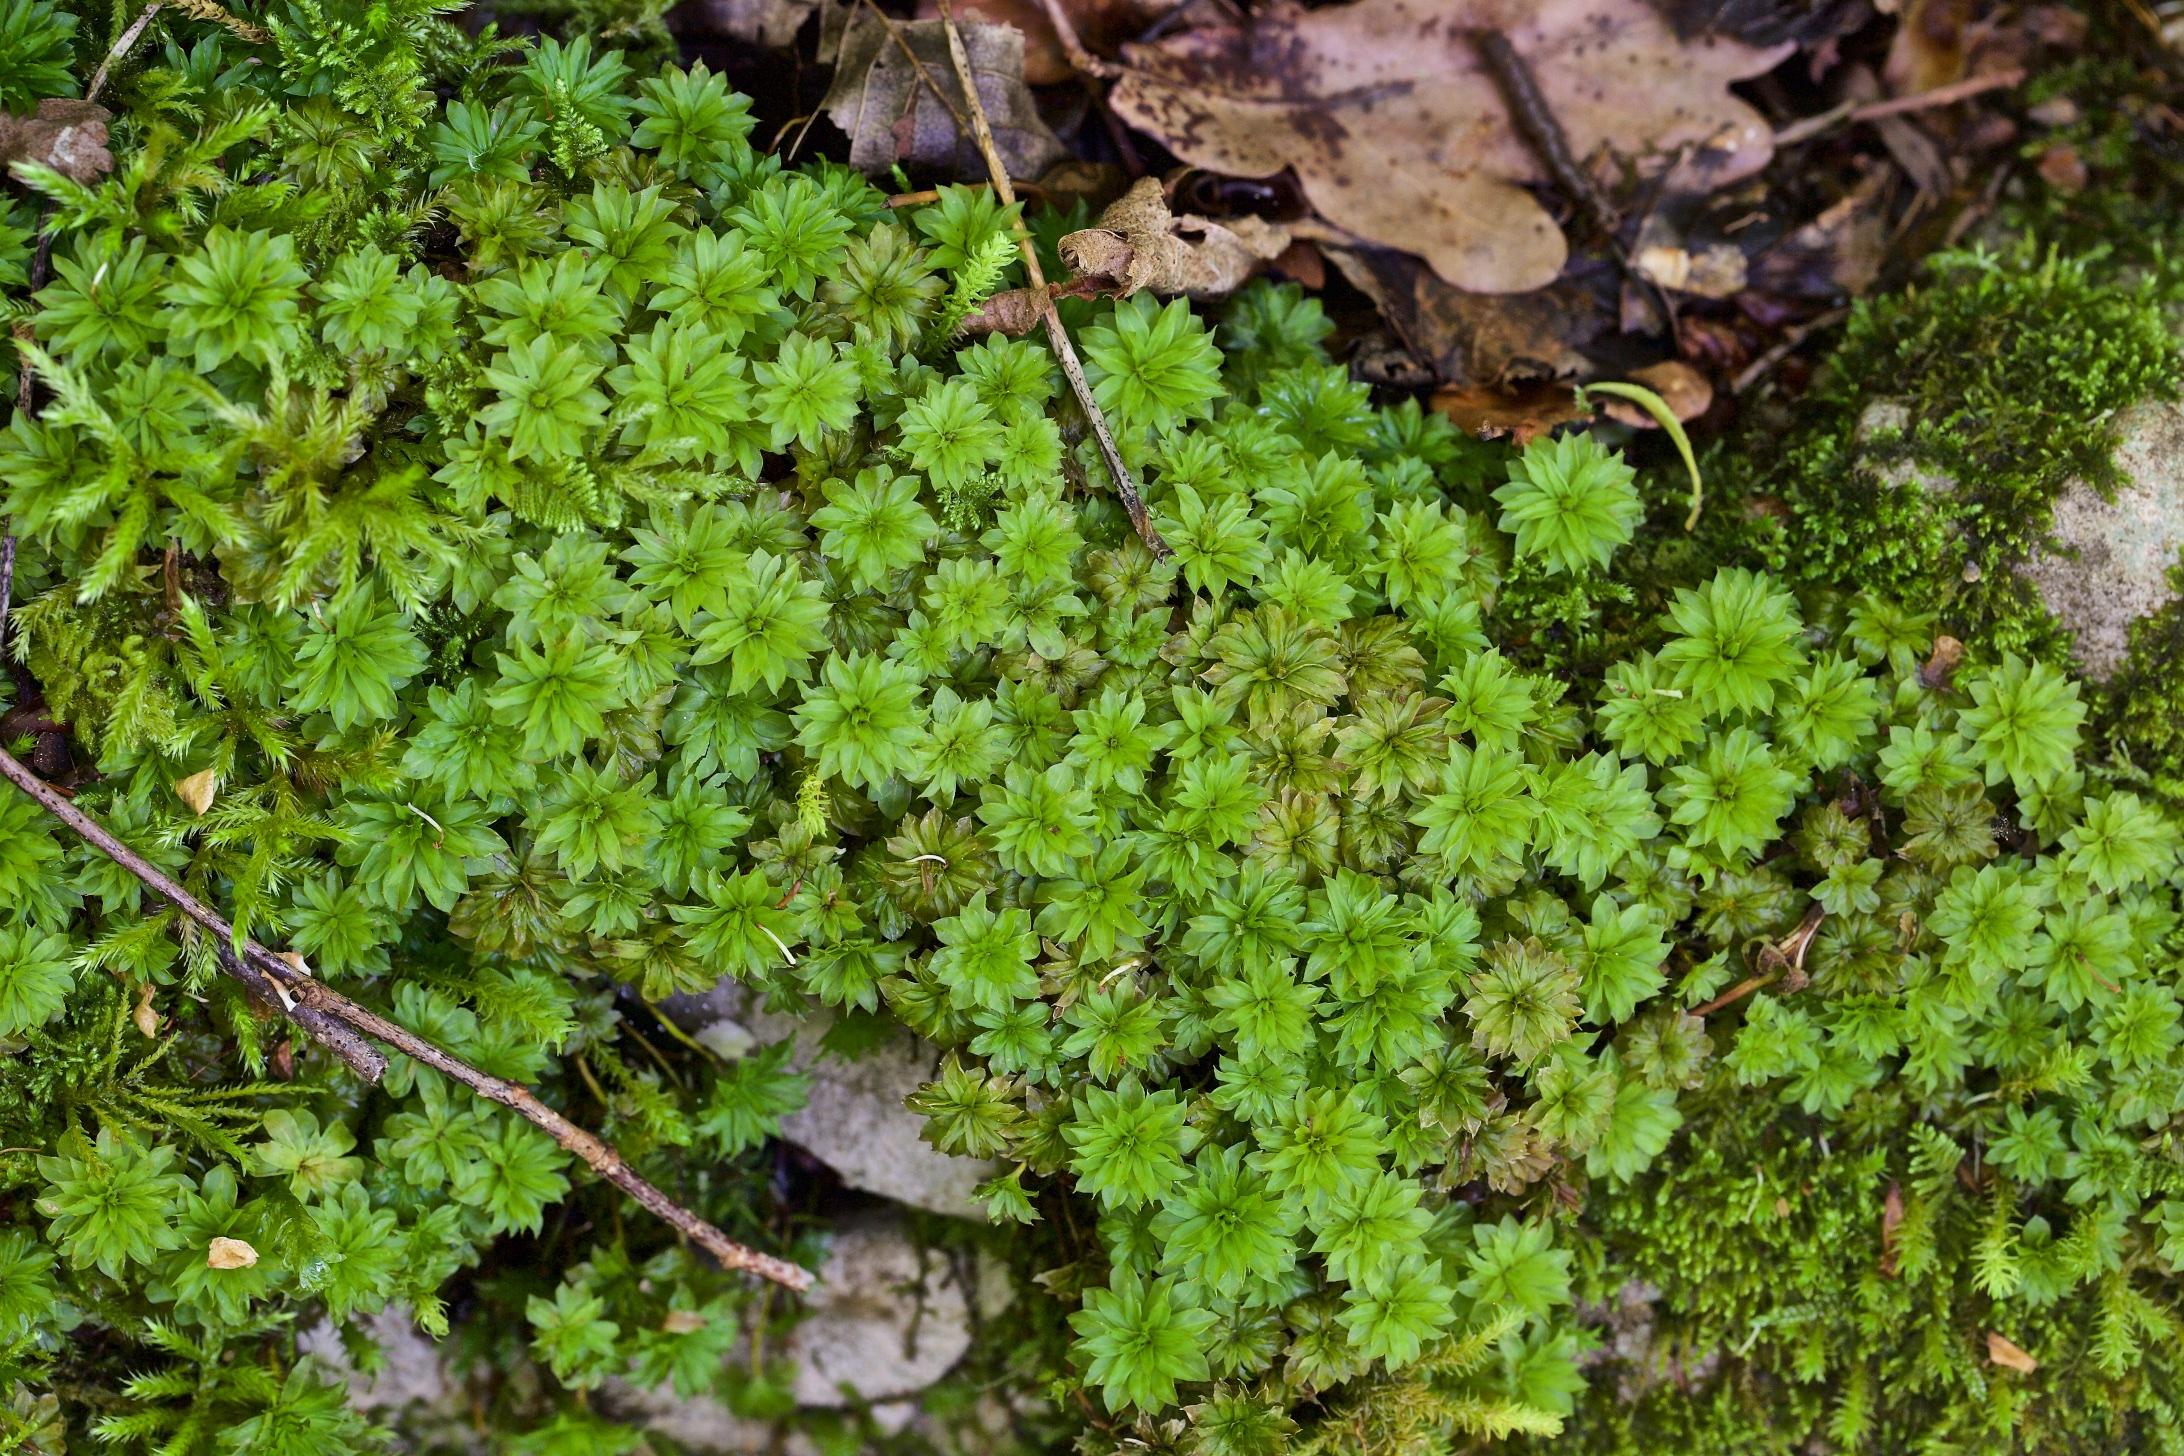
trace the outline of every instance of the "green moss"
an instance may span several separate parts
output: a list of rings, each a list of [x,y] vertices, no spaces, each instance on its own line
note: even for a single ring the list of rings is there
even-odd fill
[[[2180,357],[2164,313],[2163,289],[2121,272],[2100,254],[2071,258],[2026,250],[1955,253],[1936,258],[1925,285],[1858,306],[1810,394],[1797,402],[1797,423],[1785,442],[1757,427],[1721,459],[1729,491],[1761,506],[1737,524],[1772,565],[1811,587],[1854,586],[1935,605],[1946,627],[1991,649],[2058,654],[2066,645],[2055,623],[2010,566],[2044,538],[2058,492],[2072,479],[2111,483],[2112,417],[2130,404],[2175,391]]]
[[[2124,673],[2109,686],[2106,696],[2110,737],[2121,755],[2147,774],[2152,787],[2173,801],[2184,802],[2184,564],[2170,572],[2170,583],[2179,595],[2167,605],[2134,624]]]

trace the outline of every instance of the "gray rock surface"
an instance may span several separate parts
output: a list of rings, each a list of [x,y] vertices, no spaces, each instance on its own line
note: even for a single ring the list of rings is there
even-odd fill
[[[724,1057],[742,1056],[759,1044],[795,1037],[795,1064],[812,1076],[806,1106],[782,1119],[783,1136],[835,1170],[848,1186],[931,1212],[983,1220],[983,1209],[972,1194],[976,1185],[997,1171],[990,1162],[942,1154],[922,1138],[923,1119],[906,1108],[904,1100],[928,1081],[939,1059],[933,1046],[905,1032],[852,1061],[836,1057],[820,1047],[830,1021],[824,1014],[802,1019],[766,1011],[737,983],[724,981],[702,996],[676,998],[666,1008],[702,1042]]]
[[[917,1416],[919,1393],[947,1375],[972,1345],[975,1318],[995,1314],[1007,1299],[1005,1274],[990,1261],[957,1261],[940,1251],[923,1249],[898,1213],[874,1211],[845,1220],[833,1233],[814,1288],[804,1302],[809,1316],[792,1331],[781,1353],[796,1363],[792,1389],[799,1406],[834,1410],[865,1406],[882,1430],[899,1431]],[[738,1416],[715,1399],[682,1400],[668,1387],[646,1390],[611,1381],[602,1390],[602,1406],[616,1417],[675,1440],[699,1453],[737,1453],[772,1449],[773,1424]],[[811,1449],[804,1438],[792,1435],[785,1456]]]
[[[921,1249],[895,1215],[861,1217],[836,1228],[807,1306],[811,1316],[793,1331],[788,1346],[798,1365],[793,1390],[800,1406],[831,1407],[867,1401],[879,1405],[902,1404],[901,1419],[909,1418],[908,1398],[945,1376],[970,1347],[975,1286],[944,1254]]]
[[[2072,483],[2055,502],[2052,532],[2060,550],[2034,552],[2018,569],[2038,590],[2044,603],[2073,633],[2078,660],[2088,676],[2105,682],[2125,665],[2130,625],[2176,597],[2167,575],[2184,551],[2184,403],[2148,400],[2118,416],[2115,461],[2123,478],[2111,501],[2087,484]]]
[[[391,1305],[364,1321],[365,1328],[384,1353],[384,1364],[370,1376],[357,1369],[333,1324],[323,1321],[299,1332],[298,1349],[314,1358],[329,1374],[347,1381],[351,1405],[360,1411],[391,1413],[415,1406],[453,1408],[461,1383],[451,1374],[440,1346],[415,1326],[405,1310]]]
[[[2034,551],[2015,567],[2072,635],[2080,668],[2094,681],[2107,681],[2126,664],[2130,626],[2176,598],[2167,576],[2184,552],[2184,403],[2148,399],[2116,417],[2114,460],[2122,477],[2111,500],[2085,481],[2068,484],[2054,502],[2049,546]],[[1880,399],[1867,406],[1855,431],[1861,441],[1905,429],[1909,412],[1898,402]],[[1896,483],[1914,483],[1944,498],[1957,488],[1954,479],[1910,461],[1893,461],[1882,468],[1882,477]]]

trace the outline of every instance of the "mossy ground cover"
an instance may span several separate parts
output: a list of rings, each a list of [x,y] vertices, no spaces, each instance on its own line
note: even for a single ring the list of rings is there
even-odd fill
[[[1715,457],[1716,505],[1687,533],[1684,484],[1584,437],[1485,447],[1333,362],[1318,301],[1262,280],[1225,303],[1075,300],[1068,321],[1166,551],[1134,533],[1047,345],[955,331],[1012,273],[1014,215],[974,188],[902,208],[841,166],[785,166],[720,76],[575,35],[509,43],[419,10],[281,8],[256,35],[195,8],[155,17],[147,50],[113,80],[115,170],[100,180],[21,173],[0,258],[32,383],[0,434],[0,488],[17,543],[8,745],[161,869],[350,997],[603,1131],[645,1176],[739,1241],[814,1263],[843,1200],[775,1138],[806,1088],[782,1044],[727,1058],[680,1038],[660,1003],[729,978],[784,1007],[831,1011],[840,1055],[906,1027],[931,1044],[931,1078],[910,1100],[935,1148],[990,1160],[985,1226],[932,1233],[1006,1262],[1016,1297],[910,1433],[794,1409],[782,1352],[796,1301],[720,1271],[519,1117],[406,1060],[368,1085],[243,992],[208,937],[18,794],[0,807],[0,1449],[282,1452],[418,1448],[359,1412],[297,1333],[327,1320],[366,1364],[384,1310],[443,1339],[472,1379],[460,1439],[517,1454],[672,1449],[612,1412],[624,1384],[711,1398],[837,1449],[1436,1452],[1532,1439],[1604,1451],[2169,1449],[2179,1427],[2179,827],[1999,568],[2064,478],[2100,467],[2099,420],[2175,378],[2159,307],[2070,255],[1969,258],[1862,312],[1771,469]],[[108,21],[14,0],[0,18],[13,106],[82,89]],[[1595,1367],[1596,1320],[1636,1280],[1660,1291],[1644,1368]],[[1882,371],[1916,411],[1899,439],[1860,444],[1855,386]],[[1911,457],[1958,473],[1948,519],[1879,473]],[[1967,644],[1949,672],[1927,665],[1945,629]]]

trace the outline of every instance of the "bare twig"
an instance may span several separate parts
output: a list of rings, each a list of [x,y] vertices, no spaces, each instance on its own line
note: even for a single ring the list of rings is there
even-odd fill
[[[0,748],[0,774],[215,940],[224,970],[259,996],[276,1004],[297,1027],[368,1081],[378,1081],[387,1059],[365,1039],[397,1051],[519,1114],[630,1197],[713,1255],[726,1268],[751,1272],[796,1291],[808,1289],[812,1276],[799,1267],[734,1242],[713,1225],[680,1205],[630,1167],[613,1147],[567,1119],[525,1087],[475,1068],[433,1043],[330,988],[293,963],[252,941],[235,947],[233,928],[224,918],[105,829],[10,754]]]
[[[1798,927],[1780,941],[1764,944],[1758,959],[1762,970],[1721,995],[1691,1010],[1688,1014],[1700,1019],[1781,978],[1786,991],[1802,990],[1809,982],[1803,970],[1803,962],[1811,941],[1826,918],[1825,908],[1816,902],[1808,907]]]
[[[1778,149],[1817,137],[1841,125],[1863,123],[1954,104],[1991,91],[2013,87],[2021,83],[2027,74],[2023,68],[2004,68],[1910,95],[1859,104],[1846,102],[1777,130],[1772,141]]]
[[[1778,366],[1813,334],[1842,321],[1851,311],[1846,307],[1838,307],[1827,311],[1787,331],[1781,339],[1734,377],[1729,385],[1731,393],[1740,394],[1748,390]]]
[[[86,88],[84,99],[88,102],[96,100],[103,90],[112,67],[127,56],[142,36],[151,21],[162,7],[163,0],[153,0],[126,29],[120,34],[98,66]]]
[[[1618,223],[1612,203],[1572,150],[1566,133],[1526,62],[1504,33],[1496,30],[1474,31],[1473,43],[1500,90],[1514,126],[1555,181],[1596,227],[1613,237]]]
[[[1066,58],[1076,70],[1101,79],[1113,79],[1123,73],[1123,67],[1094,55],[1085,47],[1070,18],[1058,0],[1042,0],[1043,6]]]
[[[1075,350],[1050,295],[1042,301],[1046,331],[1073,392],[1094,433],[1098,446],[1137,534],[1156,557],[1167,557],[1171,551],[1153,524],[1129,468],[1120,455],[1107,422],[1092,393]],[[948,0],[941,0],[940,9],[953,65],[967,97],[973,134],[987,165],[993,186],[1004,207],[1015,204],[1015,193],[993,137],[977,91],[967,55]],[[1044,296],[1048,286],[1029,233],[1018,223],[1017,239],[1031,289]]]

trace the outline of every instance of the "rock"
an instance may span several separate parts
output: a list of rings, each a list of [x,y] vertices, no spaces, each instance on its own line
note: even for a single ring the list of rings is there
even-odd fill
[[[2060,549],[2036,551],[2018,569],[2074,637],[2079,664],[2090,678],[2107,682],[2125,665],[2131,624],[2167,604],[2177,595],[2167,576],[2184,551],[2184,402],[2147,401],[2124,412],[2116,421],[2118,445],[2113,457],[2122,477],[2111,501],[2083,482],[2070,484],[2054,502],[2051,534]]]
[[[415,1406],[455,1410],[461,1382],[452,1376],[439,1345],[417,1328],[402,1310],[392,1305],[363,1321],[363,1329],[380,1346],[384,1359],[380,1370],[368,1375],[357,1368],[333,1323],[323,1321],[298,1333],[298,1349],[316,1359],[332,1376],[347,1381],[351,1406],[361,1411],[391,1413]]]
[[[665,1008],[699,1040],[725,1057],[744,1055],[754,1046],[793,1036],[798,1044],[794,1063],[812,1077],[805,1107],[782,1119],[783,1136],[832,1168],[850,1187],[941,1215],[984,1219],[973,1189],[998,1170],[989,1162],[944,1154],[922,1139],[923,1119],[906,1108],[904,1101],[930,1079],[939,1053],[928,1043],[906,1033],[894,1036],[852,1061],[830,1054],[820,1044],[832,1019],[823,1014],[801,1019],[767,1011],[737,983],[724,981],[702,996],[674,998]]]
[[[667,1383],[651,1389],[636,1387],[617,1379],[608,1379],[596,1394],[599,1411],[616,1422],[667,1438],[694,1456],[743,1456],[755,1452],[777,1453],[781,1456],[817,1456],[819,1448],[808,1435],[774,1421],[741,1416],[719,1401],[708,1397],[682,1398]]]
[[[837,1407],[868,1402],[879,1408],[882,1422],[896,1429],[912,1415],[911,1398],[946,1375],[968,1350],[972,1336],[972,1304],[975,1293],[944,1253],[921,1249],[897,1216],[887,1214],[858,1218],[837,1228],[808,1301],[809,1318],[793,1330],[788,1345],[798,1364],[793,1389],[800,1406]]]
[[[917,1415],[919,1393],[947,1375],[971,1347],[974,1319],[998,1313],[1008,1299],[1005,1271],[994,1260],[960,1261],[920,1246],[900,1214],[874,1211],[849,1218],[834,1231],[813,1289],[804,1301],[807,1317],[790,1333],[782,1353],[796,1364],[792,1390],[800,1407],[826,1409],[863,1408],[884,1432],[898,1433]],[[611,1381],[601,1391],[601,1406],[617,1418],[670,1438],[697,1453],[772,1451],[773,1423],[738,1416],[717,1400],[680,1398],[667,1386],[646,1390]],[[813,1448],[792,1433],[783,1451],[790,1456]]]
[[[806,1106],[782,1120],[783,1135],[834,1169],[849,1186],[935,1213],[983,1220],[983,1207],[974,1196],[975,1186],[999,1171],[990,1162],[944,1154],[922,1139],[923,1118],[907,1109],[904,1101],[930,1079],[938,1054],[923,1040],[902,1034],[852,1062],[826,1056],[810,1062],[812,1080]]]

